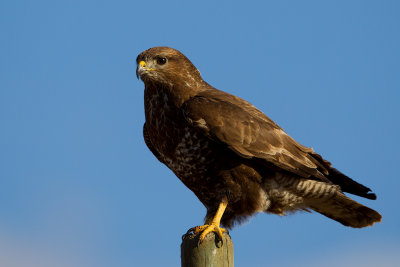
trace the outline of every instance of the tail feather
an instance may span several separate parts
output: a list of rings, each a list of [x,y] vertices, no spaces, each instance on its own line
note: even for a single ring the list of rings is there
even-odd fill
[[[304,206],[305,208],[309,208],[343,224],[343,225],[356,228],[360,228],[373,225],[376,222],[381,222],[382,217],[378,212],[359,203],[351,199],[342,193],[340,186],[306,179],[301,179],[292,184],[290,188],[294,194],[302,197]]]
[[[334,220],[339,222],[344,225],[356,228],[360,228],[368,226],[372,226],[376,222],[381,222],[382,216],[378,212],[359,203],[349,198],[340,192],[336,192],[335,196],[324,199],[308,199],[306,202],[309,207],[314,210]]]

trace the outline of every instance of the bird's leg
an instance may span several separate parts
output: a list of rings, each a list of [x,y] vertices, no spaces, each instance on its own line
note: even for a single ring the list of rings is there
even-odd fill
[[[223,233],[226,232],[226,229],[218,227],[220,226],[220,222],[224,212],[228,204],[228,201],[226,195],[222,200],[219,206],[215,215],[210,222],[210,220],[206,221],[205,225],[193,227],[194,228],[189,229],[187,233],[193,232],[193,233],[197,234],[201,232],[201,234],[199,238],[199,243],[201,243],[210,232],[215,232],[222,242],[223,238]]]

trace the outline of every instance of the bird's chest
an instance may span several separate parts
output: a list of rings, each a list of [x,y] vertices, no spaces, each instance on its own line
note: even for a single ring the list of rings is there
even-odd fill
[[[195,174],[200,174],[206,172],[205,164],[207,157],[210,152],[208,140],[201,136],[200,132],[187,123],[181,111],[172,104],[167,94],[154,94],[145,101],[145,110],[147,130],[152,144],[154,148],[160,155],[166,165],[182,180]]]

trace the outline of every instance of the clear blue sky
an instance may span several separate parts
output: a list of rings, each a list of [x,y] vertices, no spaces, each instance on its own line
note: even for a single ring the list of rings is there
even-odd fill
[[[154,46],[170,46],[178,49],[188,56],[201,72],[204,79],[217,88],[237,95],[253,103],[273,119],[300,143],[312,147],[345,173],[373,189],[378,195],[378,201],[354,198],[382,213],[384,222],[371,228],[361,229],[347,228],[318,214],[299,214],[283,217],[261,214],[231,232],[235,247],[236,266],[377,266],[400,266],[399,164],[400,110],[400,1],[394,1],[196,1],[20,1],[2,0],[0,4],[0,266],[179,266],[181,236],[189,227],[201,224],[206,210],[192,193],[165,167],[161,165],[147,149],[142,138],[143,112],[143,83],[135,78],[135,58],[141,51]]]

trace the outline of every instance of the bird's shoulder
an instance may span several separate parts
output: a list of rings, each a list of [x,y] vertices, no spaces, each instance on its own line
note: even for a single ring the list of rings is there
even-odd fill
[[[191,115],[195,117],[206,116],[208,119],[217,118],[228,120],[233,119],[244,119],[250,121],[260,120],[260,122],[270,126],[269,128],[281,129],[275,122],[249,102],[241,98],[223,91],[210,87],[205,90],[200,92],[196,95],[188,100],[183,104],[183,108],[187,115]]]
[[[278,167],[304,177],[314,176],[322,180],[326,180],[322,172],[327,172],[326,167],[331,164],[324,161],[319,155],[314,152],[312,148],[306,147],[297,142],[292,138],[272,120],[257,108],[248,102],[238,97],[216,89],[203,91],[184,103],[182,107],[186,120],[193,126],[202,129],[205,135],[214,140],[224,143],[227,147],[243,157],[261,159]]]

